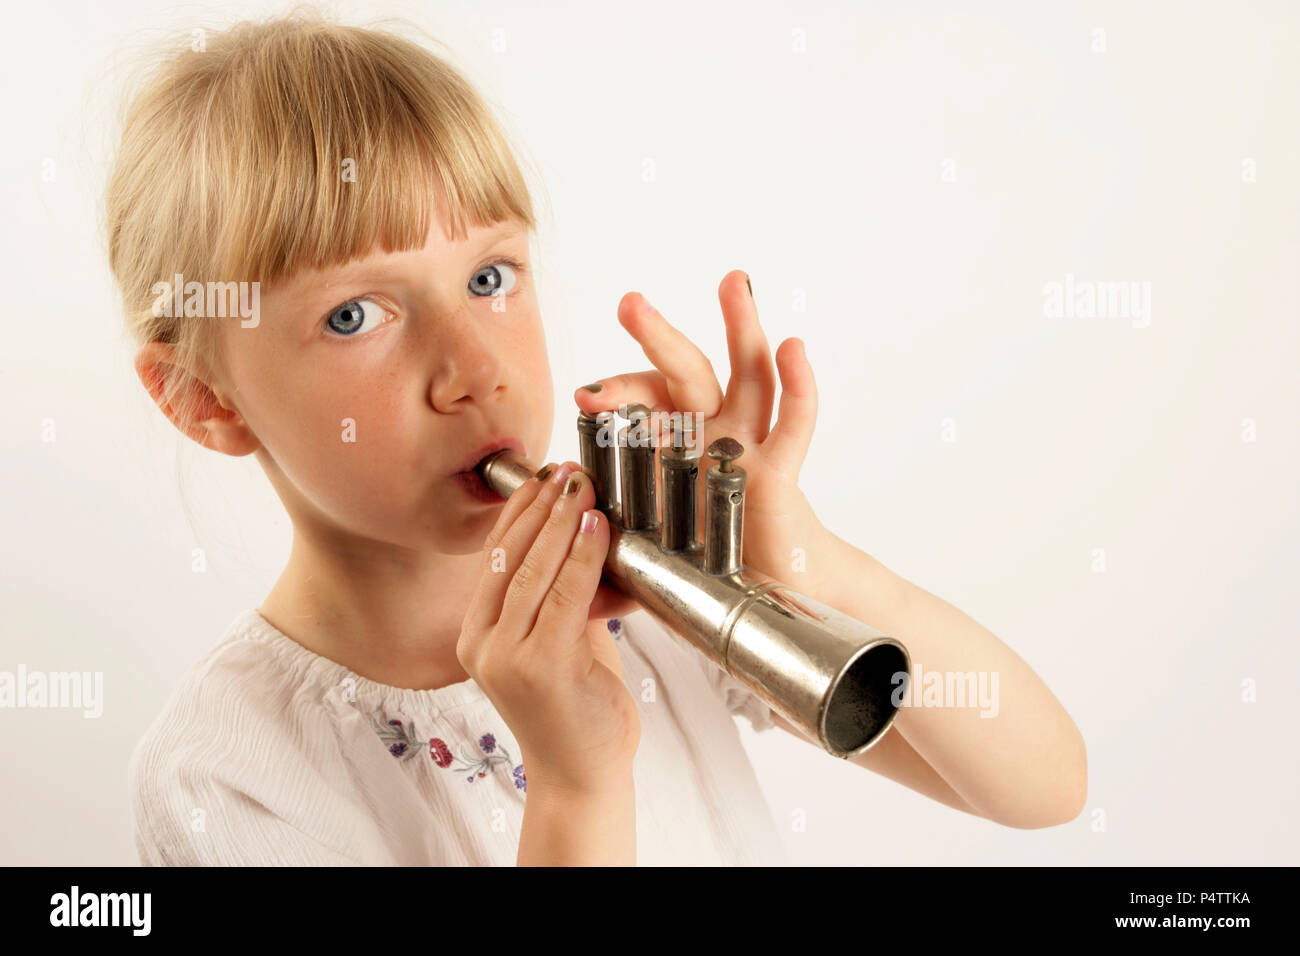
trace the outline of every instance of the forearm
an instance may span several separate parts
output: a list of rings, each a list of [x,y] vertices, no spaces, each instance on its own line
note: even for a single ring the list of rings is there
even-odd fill
[[[1077,816],[1087,795],[1086,753],[1082,735],[1056,697],[1025,662],[993,634],[956,607],[895,574],[873,558],[831,534],[834,576],[822,582],[824,602],[898,639],[909,652],[914,682],[921,676],[893,725],[904,739],[978,812],[1005,825],[1024,827],[1055,825]],[[993,691],[985,701],[954,702],[945,695],[941,706],[927,706],[927,690],[946,692],[949,675],[975,675],[962,687],[981,686]],[[938,675],[944,682],[937,690],[928,675]]]
[[[626,776],[607,788],[596,792],[574,792],[531,780],[520,835],[517,862],[518,866],[635,866],[636,859],[635,792],[630,769]]]

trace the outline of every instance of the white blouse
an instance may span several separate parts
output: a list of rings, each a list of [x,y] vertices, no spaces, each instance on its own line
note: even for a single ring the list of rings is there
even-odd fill
[[[297,643],[251,608],[238,614],[221,641],[190,669],[135,748],[128,770],[136,844],[142,865],[515,865],[526,795],[526,776],[515,737],[474,679],[432,690],[403,689],[371,681]],[[607,621],[622,658],[625,683],[640,707],[641,737],[634,763],[638,865],[785,865],[790,859],[740,740],[732,714],[744,715],[758,731],[774,726],[768,706],[644,610]]]

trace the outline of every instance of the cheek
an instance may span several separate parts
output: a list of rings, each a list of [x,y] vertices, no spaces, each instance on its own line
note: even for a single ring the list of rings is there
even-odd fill
[[[270,378],[255,400],[265,419],[255,431],[286,477],[321,510],[340,516],[347,512],[360,519],[380,519],[418,493],[419,475],[428,469],[431,452],[418,446],[417,438],[421,433],[416,422],[407,420],[413,411],[403,406],[399,387],[392,375],[362,376],[333,370],[328,374],[305,379]]]
[[[512,404],[521,416],[519,420],[502,422],[506,426],[519,430],[531,455],[540,464],[546,455],[550,443],[555,411],[555,398],[543,327],[538,319],[513,331],[512,335],[502,340],[509,343],[500,353],[509,370],[508,374],[515,384],[517,398]],[[576,420],[577,411],[576,406],[573,410]]]
[[[521,383],[533,402],[544,402],[546,407],[553,406],[552,382],[543,323],[535,315],[531,321],[512,330],[511,334],[503,337],[503,349],[500,354],[515,371],[516,380]]]

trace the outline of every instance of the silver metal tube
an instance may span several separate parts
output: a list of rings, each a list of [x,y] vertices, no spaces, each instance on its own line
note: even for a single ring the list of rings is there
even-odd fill
[[[710,575],[702,568],[702,549],[667,553],[660,545],[656,531],[624,531],[616,508],[610,517],[611,541],[603,576],[611,586],[639,602],[652,615],[757,695],[760,699],[832,755],[847,759],[865,751],[885,735],[909,689],[911,659],[901,642],[749,568],[727,575]],[[486,484],[506,498],[536,473],[537,467],[504,450],[489,457],[477,467]]]
[[[670,423],[670,441],[661,449],[660,456],[662,498],[661,547],[668,552],[685,550],[697,547],[696,524],[698,468],[700,456],[698,448],[693,448],[685,432]]]
[[[648,411],[644,406],[636,405],[629,409],[630,424],[619,430],[619,470],[621,486],[621,503],[622,527],[626,530],[649,530],[657,525],[657,514],[655,470],[655,450],[649,431]]]
[[[704,559],[704,570],[710,574],[732,574],[742,569],[743,539],[743,507],[746,484],[746,472],[732,463],[743,451],[742,445],[731,438],[722,438],[712,443],[708,453],[720,463],[709,468],[706,475],[706,501]]]
[[[614,415],[610,412],[599,412],[594,417],[584,412],[579,414],[577,422],[580,448],[580,460],[583,470],[591,477],[596,494],[598,507],[605,510],[617,505],[617,483],[615,449]]]

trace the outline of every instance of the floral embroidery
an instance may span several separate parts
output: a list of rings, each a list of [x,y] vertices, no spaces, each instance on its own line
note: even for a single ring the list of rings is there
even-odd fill
[[[514,763],[505,748],[499,746],[494,734],[486,733],[478,740],[478,745],[484,756],[466,752],[463,747],[459,765],[445,741],[436,737],[429,739],[429,754],[436,765],[444,769],[451,769],[461,773],[469,772],[466,780],[472,783],[478,778],[484,778],[496,763],[500,763],[509,768]],[[417,745],[418,738],[412,725],[409,732],[400,720],[392,719],[383,724],[371,718],[378,734],[395,758],[406,760],[420,751]],[[526,777],[522,763],[512,767],[512,775],[515,786],[526,793]]]
[[[615,635],[616,640],[622,629],[621,621],[617,618],[612,618],[607,620],[607,628],[611,634]]]

